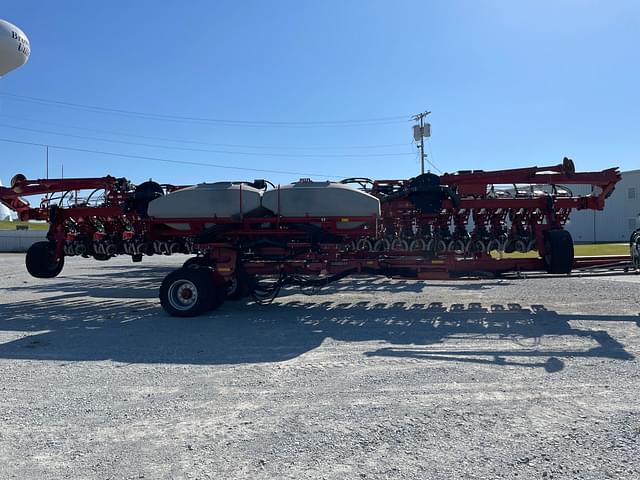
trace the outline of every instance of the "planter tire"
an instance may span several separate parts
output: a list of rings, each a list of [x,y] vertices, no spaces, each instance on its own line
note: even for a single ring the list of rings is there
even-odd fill
[[[210,269],[200,268],[182,268],[172,272],[166,276],[161,285],[159,295],[161,305],[169,315],[177,317],[192,317],[200,315],[220,305],[219,299],[215,288]]]
[[[565,230],[548,230],[544,235],[545,254],[543,258],[545,270],[551,274],[569,274],[573,268],[574,260],[574,247],[572,238],[569,232]]]
[[[54,245],[47,241],[35,242],[27,251],[25,261],[27,270],[33,277],[40,278],[54,278],[62,271],[64,264],[64,257],[62,257],[56,262],[54,258]]]

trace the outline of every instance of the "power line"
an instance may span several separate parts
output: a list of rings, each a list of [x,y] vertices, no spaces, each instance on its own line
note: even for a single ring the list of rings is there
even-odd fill
[[[0,93],[1,96],[19,101],[80,110],[96,113],[104,113],[167,121],[194,123],[202,123],[233,127],[271,127],[294,128],[327,127],[360,127],[376,125],[383,125],[404,122],[411,118],[407,115],[401,115],[363,119],[320,121],[270,121],[238,120],[197,117],[169,114],[162,114],[121,109],[52,100],[36,97],[6,93]]]
[[[175,150],[219,154],[247,156],[268,157],[316,158],[344,158],[395,157],[413,155],[410,153],[381,153],[359,154],[303,154],[281,153],[247,152],[238,151],[218,150],[173,146],[109,139],[77,135],[25,127],[21,127],[4,124],[0,124],[1,127],[39,133],[62,136],[80,139],[122,144],[137,146]]]
[[[312,146],[268,145],[254,145],[204,142],[195,140],[177,139],[162,137],[143,135],[139,135],[126,132],[90,128],[74,125],[67,125],[56,122],[48,122],[43,120],[4,114],[0,114],[0,117],[17,120],[55,126],[54,127],[82,130],[110,135],[161,141],[168,142],[231,148],[266,149],[291,150],[353,150],[380,149],[396,147],[406,147],[407,143],[380,144],[368,145],[316,146]]]
[[[124,154],[113,152],[94,150],[32,142],[14,140],[12,139],[0,138],[0,141],[18,144],[28,145],[52,148],[62,150],[98,154],[102,155],[151,161],[175,164],[210,167],[225,169],[280,174],[296,175],[335,178],[345,178],[345,176],[329,175],[318,173],[301,172],[250,168],[200,162],[187,161],[156,157],[138,155]]]

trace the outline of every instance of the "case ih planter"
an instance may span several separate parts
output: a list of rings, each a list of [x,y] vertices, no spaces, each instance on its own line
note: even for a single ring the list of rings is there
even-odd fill
[[[225,182],[184,187],[147,182],[135,186],[125,179],[111,177],[76,179],[29,180],[18,174],[12,179],[11,188],[0,187],[0,202],[17,211],[21,220],[35,219],[49,221],[48,241],[35,244],[27,251],[26,266],[32,276],[51,279],[62,271],[65,256],[81,256],[104,260],[119,255],[128,255],[137,262],[147,255],[193,254],[183,267],[169,274],[160,285],[160,302],[167,312],[176,316],[193,316],[218,307],[226,300],[251,296],[260,304],[272,301],[284,285],[321,286],[354,273],[418,279],[443,279],[497,274],[512,271],[543,270],[553,274],[569,274],[573,269],[630,261],[628,256],[574,258],[572,236],[563,228],[573,209],[601,210],[621,176],[616,168],[595,172],[576,173],[572,160],[565,158],[561,165],[494,171],[466,171],[438,176],[428,173],[406,180],[376,180],[353,178],[337,182],[312,182],[308,180],[277,187],[262,179],[251,182]],[[538,252],[537,258],[501,258],[503,252]],[[570,185],[592,185],[591,195],[573,196]],[[640,233],[631,238],[632,261],[638,266]],[[47,194],[39,207],[33,208],[22,197]],[[77,192],[91,190],[88,196],[81,198]]]

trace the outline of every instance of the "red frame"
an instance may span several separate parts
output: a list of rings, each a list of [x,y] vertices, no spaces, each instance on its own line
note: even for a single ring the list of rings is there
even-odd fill
[[[417,278],[448,278],[468,272],[501,272],[517,270],[539,270],[543,268],[543,259],[495,259],[486,253],[478,253],[467,259],[450,252],[434,256],[419,254],[415,251],[381,252],[347,250],[344,245],[361,238],[379,239],[388,231],[402,232],[416,225],[422,228],[434,228],[452,223],[465,225],[471,213],[489,228],[500,227],[509,211],[513,216],[512,229],[521,228],[528,230],[540,255],[545,256],[544,234],[546,230],[562,228],[572,209],[591,209],[600,210],[620,179],[620,174],[616,168],[593,172],[575,173],[572,162],[560,165],[535,167],[489,172],[464,172],[440,175],[440,183],[455,191],[460,200],[444,199],[439,213],[422,214],[406,195],[382,204],[381,217],[288,217],[278,216],[254,218],[144,218],[125,208],[134,195],[128,181],[110,176],[94,178],[29,180],[21,176],[15,176],[10,187],[0,187],[0,202],[17,212],[21,220],[45,220],[51,222],[47,238],[56,244],[56,257],[63,257],[65,242],[83,236],[97,242],[111,237],[123,242],[142,235],[150,242],[175,241],[183,250],[188,243],[191,253],[199,252],[209,257],[224,278],[231,277],[237,267],[239,258],[244,269],[251,275],[267,275],[287,273],[306,274],[335,274],[349,270],[362,271],[396,272],[402,268],[402,275]],[[553,185],[590,184],[596,193],[582,196],[551,196],[500,198],[490,198],[486,195],[490,185],[535,184]],[[104,189],[104,203],[99,206],[56,207],[48,194],[86,189]],[[196,239],[210,224],[234,226],[224,234],[227,242],[197,243]],[[294,228],[301,224],[317,224],[323,233],[341,237],[340,241],[329,243],[313,242],[308,232]],[[265,246],[253,248],[250,255],[239,251],[239,244],[251,238],[271,238],[286,243],[280,246]],[[374,182],[370,193],[380,197],[385,186],[401,189],[410,185],[410,180],[379,180]],[[39,207],[33,208],[21,197],[40,194],[47,195]],[[363,227],[346,230],[338,228],[345,221],[362,223]],[[610,256],[588,263],[595,265],[611,262]],[[164,184],[165,191],[171,192],[184,187]],[[182,224],[188,226],[183,230],[169,228],[167,224]],[[277,255],[287,258],[283,260],[269,260]],[[69,231],[68,222],[74,223],[74,232]],[[576,267],[585,262],[577,258]]]

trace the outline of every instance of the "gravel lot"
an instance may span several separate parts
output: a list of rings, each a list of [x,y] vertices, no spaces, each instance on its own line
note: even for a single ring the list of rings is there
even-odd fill
[[[24,269],[22,255],[2,254],[0,264],[0,478],[37,479],[205,478],[448,479],[571,479],[640,479],[640,275],[443,282],[418,282],[368,278],[347,279],[310,297],[291,289],[269,307],[229,302],[209,316],[187,320],[167,317],[158,305],[157,290],[161,279],[185,258],[155,258],[138,265],[121,258],[106,263],[70,258],[61,276],[50,281],[31,278]]]

